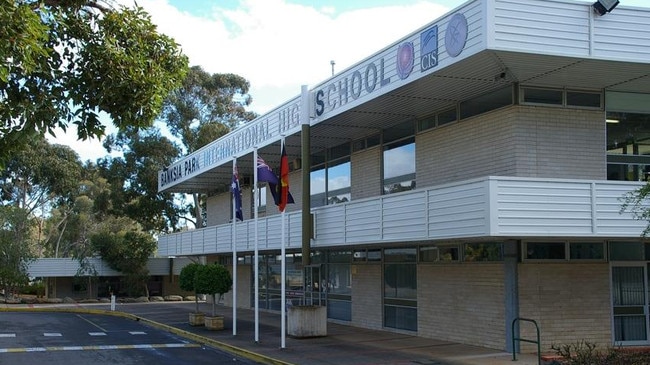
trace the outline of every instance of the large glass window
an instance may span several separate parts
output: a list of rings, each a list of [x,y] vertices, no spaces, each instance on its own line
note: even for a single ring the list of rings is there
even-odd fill
[[[608,112],[606,121],[607,131],[607,153],[608,167],[607,172],[609,180],[642,181],[647,181],[650,176],[650,114],[615,112]]]
[[[395,249],[384,249],[384,327],[417,331],[417,248],[393,248]]]
[[[388,194],[415,189],[415,141],[414,137],[415,125],[414,121],[409,121],[385,130],[383,136],[384,143],[383,162],[383,187],[384,194]]]
[[[321,153],[313,155],[313,166],[310,175],[311,193],[311,206],[314,207],[347,202],[351,200],[351,165],[349,160],[350,150],[350,144],[346,144],[332,148]]]

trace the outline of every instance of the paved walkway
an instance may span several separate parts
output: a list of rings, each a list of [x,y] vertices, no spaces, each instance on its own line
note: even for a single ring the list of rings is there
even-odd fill
[[[193,327],[188,324],[188,313],[194,310],[195,304],[191,302],[165,302],[157,303],[117,304],[115,314],[129,316],[169,330],[197,341],[232,351],[266,364],[323,365],[380,365],[384,364],[443,365],[537,365],[537,357],[531,354],[518,354],[516,363],[512,361],[512,354],[485,348],[391,332],[365,329],[329,322],[326,337],[301,339],[286,336],[285,347],[281,349],[280,314],[263,311],[259,312],[259,341],[255,343],[254,310],[239,309],[237,313],[237,334],[233,336],[232,325],[232,308],[217,306],[217,313],[224,316],[225,330],[211,331],[201,327]],[[7,310],[15,309],[50,310],[110,310],[109,304],[43,305],[10,305],[0,304],[0,309]],[[211,304],[200,303],[200,310],[210,314]]]

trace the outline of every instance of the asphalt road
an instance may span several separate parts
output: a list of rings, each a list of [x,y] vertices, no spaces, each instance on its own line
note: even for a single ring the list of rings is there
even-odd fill
[[[0,316],[0,365],[24,364],[29,365],[67,365],[112,364],[128,365],[133,364],[179,365],[214,364],[254,364],[256,363],[216,349],[203,346],[165,331],[150,327],[141,322],[119,317],[90,314],[62,313],[40,313],[2,312]]]

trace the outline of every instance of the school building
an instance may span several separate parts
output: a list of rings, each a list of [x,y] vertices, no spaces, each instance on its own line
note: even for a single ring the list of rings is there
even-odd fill
[[[236,306],[251,309],[256,301],[263,310],[279,311],[282,263],[286,265],[286,295],[293,303],[310,302],[327,306],[328,320],[360,327],[400,332],[510,351],[513,334],[525,338],[535,338],[535,325],[517,318],[534,320],[539,327],[544,352],[553,344],[566,344],[584,340],[602,345],[650,345],[650,246],[642,234],[649,222],[622,208],[625,195],[645,185],[650,171],[650,9],[630,7],[612,1],[532,0],[471,0],[319,84],[305,87],[292,99],[159,172],[159,191],[207,194],[207,227],[159,237],[158,254],[165,257],[200,256],[236,269]],[[290,164],[289,189],[295,201],[281,214],[271,200],[267,184],[257,179],[257,156],[276,171],[280,164],[282,141]],[[232,184],[235,165],[242,193],[243,221],[234,219]],[[522,343],[522,351],[535,351],[535,345]],[[225,301],[232,303],[233,291]]]

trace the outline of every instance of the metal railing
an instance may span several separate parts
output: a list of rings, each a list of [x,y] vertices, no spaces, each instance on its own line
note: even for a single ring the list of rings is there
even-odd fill
[[[512,345],[513,357],[512,361],[516,361],[516,341],[522,342],[533,343],[537,344],[537,353],[538,365],[541,365],[541,347],[540,332],[539,327],[536,321],[532,319],[523,318],[517,317],[512,322]],[[517,322],[522,321],[533,323],[535,327],[536,331],[536,340],[526,339],[516,336],[515,335],[515,327]]]

